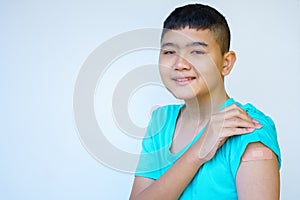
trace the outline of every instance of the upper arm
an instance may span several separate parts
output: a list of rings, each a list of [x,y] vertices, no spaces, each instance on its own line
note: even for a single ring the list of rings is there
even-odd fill
[[[134,181],[131,192],[130,196],[130,200],[131,199],[135,197],[143,191],[152,184],[155,180],[148,178],[137,176],[134,179]]]
[[[247,147],[245,151],[238,170],[236,177],[236,183],[238,195],[239,199],[243,200],[254,199],[259,200],[261,199],[266,200],[270,200],[279,199],[280,194],[280,181],[278,163],[277,156],[267,147],[261,143],[258,142],[254,143],[250,143]],[[263,155],[264,151],[265,153],[265,157],[263,156],[255,158],[255,156],[255,155],[259,154]],[[246,158],[249,154],[254,156],[254,157],[249,156]],[[266,154],[270,153],[268,156]]]

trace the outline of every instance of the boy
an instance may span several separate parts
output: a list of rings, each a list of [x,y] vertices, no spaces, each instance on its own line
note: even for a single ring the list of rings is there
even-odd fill
[[[242,105],[227,95],[224,85],[224,77],[228,75],[233,67],[236,58],[234,51],[229,51],[230,33],[228,25],[223,15],[213,8],[199,4],[193,4],[176,8],[167,18],[164,23],[164,28],[161,38],[161,49],[159,61],[161,78],[165,86],[176,98],[184,100],[184,105],[171,105],[160,107],[153,112],[142,146],[143,148],[136,174],[131,194],[130,199],[219,199],[241,199],[270,200],[279,199],[279,168],[281,163],[279,146],[277,141],[275,127],[273,121],[250,104]]]

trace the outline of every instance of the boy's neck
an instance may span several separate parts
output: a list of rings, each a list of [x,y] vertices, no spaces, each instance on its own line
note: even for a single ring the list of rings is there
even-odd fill
[[[212,94],[205,96],[198,97],[194,99],[185,100],[185,102],[184,113],[189,120],[201,120],[199,121],[209,120],[212,114],[218,112],[221,105],[222,106],[223,104],[229,97],[225,91],[218,93]]]

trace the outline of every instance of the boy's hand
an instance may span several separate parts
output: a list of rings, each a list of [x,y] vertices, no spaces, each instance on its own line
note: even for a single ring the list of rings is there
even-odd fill
[[[262,127],[257,121],[251,118],[245,111],[235,104],[233,104],[216,113],[212,115],[202,135],[197,142],[200,147],[199,157],[200,161],[206,162],[212,158],[215,154],[218,148],[222,146],[230,136],[246,134],[251,132]]]

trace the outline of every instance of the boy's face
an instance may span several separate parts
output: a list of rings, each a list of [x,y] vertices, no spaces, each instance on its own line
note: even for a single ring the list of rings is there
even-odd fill
[[[222,70],[224,61],[219,45],[216,41],[213,33],[208,30],[199,30],[187,28],[177,30],[169,30],[164,35],[161,42],[161,48],[159,60],[159,64],[160,74],[163,82],[169,91],[177,98],[185,100],[206,95],[210,95],[210,92],[217,92],[219,88],[223,86],[223,81]]]

